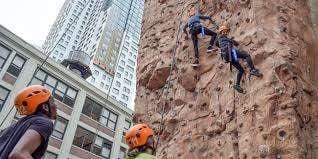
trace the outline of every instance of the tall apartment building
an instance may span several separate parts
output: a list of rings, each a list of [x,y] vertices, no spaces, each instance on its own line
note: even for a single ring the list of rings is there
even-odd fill
[[[123,159],[125,152],[128,148],[123,139],[124,132],[127,131],[131,124],[131,120],[133,111],[123,106],[118,102],[110,98],[106,99],[106,93],[98,89],[79,76],[62,65],[50,59],[37,71],[36,70],[42,63],[46,56],[41,52],[12,33],[0,25],[0,123],[3,123],[0,128],[0,132],[10,125],[12,122],[16,122],[19,117],[16,112],[16,108],[11,110],[16,93],[27,86],[33,84],[40,84],[50,89],[54,97],[58,110],[58,117],[54,124],[54,131],[49,141],[49,145],[46,153],[44,159]]]
[[[51,57],[56,61],[61,62],[68,57],[71,50],[80,50],[90,55],[91,59],[90,67],[94,76],[86,79],[95,86],[108,94],[108,95],[122,104],[132,109],[136,90],[136,72],[138,47],[141,30],[141,24],[144,4],[143,0],[66,0],[56,20],[51,29],[43,46],[44,53],[48,53],[52,52]]]

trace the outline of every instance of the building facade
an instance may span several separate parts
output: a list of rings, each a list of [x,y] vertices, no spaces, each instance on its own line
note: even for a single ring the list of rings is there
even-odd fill
[[[13,106],[13,100],[17,92],[28,85],[35,84],[40,84],[50,89],[52,92],[58,107],[58,118],[54,124],[54,132],[50,138],[48,150],[44,158],[47,159],[64,159],[68,158],[75,159],[96,159],[100,158],[111,159],[122,159],[125,152],[128,148],[123,139],[123,134],[131,126],[132,111],[111,98],[108,99],[106,93],[100,90],[92,85],[75,73],[67,69],[62,65],[49,58],[43,66],[39,68],[46,55],[41,52],[18,37],[0,25],[0,108],[0,122],[4,121],[0,128],[2,130],[20,118],[15,109],[11,109]]]
[[[108,94],[114,99],[118,101],[123,105],[133,109],[136,86],[136,72],[137,60],[143,10],[143,0],[66,0],[43,45],[43,49],[45,53],[50,53],[53,59],[60,62],[67,58],[71,50],[80,50],[85,52],[91,56],[91,69],[94,75],[86,80]]]

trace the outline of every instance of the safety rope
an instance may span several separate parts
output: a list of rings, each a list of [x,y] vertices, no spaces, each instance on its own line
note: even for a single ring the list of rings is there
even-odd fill
[[[91,1],[91,0],[87,2],[83,8],[78,14],[75,18],[71,23],[71,24],[67,26],[64,32],[59,39],[52,49],[52,50],[47,52],[47,53],[44,50],[44,54],[47,54],[44,60],[44,62],[43,60],[39,67],[38,66],[36,70],[34,74],[35,76],[38,72],[43,66],[47,61],[50,56],[54,50],[60,42],[61,41],[64,34],[66,34],[67,31],[69,31],[70,27],[76,22],[79,20],[79,16],[80,16]],[[9,111],[5,116],[3,120],[1,121],[0,126],[0,130],[3,125],[4,121],[8,118],[8,116],[12,111],[14,108],[14,106],[12,106]],[[33,77],[32,77],[29,82],[30,83],[32,81]]]
[[[183,14],[186,9],[187,8],[191,5],[193,5],[197,4],[197,9],[199,9],[199,4],[200,6],[199,0],[194,1],[196,2],[192,2],[186,5],[181,11],[180,17],[176,17],[180,19],[178,28],[176,40],[173,50],[172,54],[173,58],[171,63],[170,68],[168,79],[165,84],[165,85],[162,90],[162,92],[159,98],[160,99],[165,93],[165,97],[164,102],[165,100],[165,103],[168,98],[168,91],[171,87],[171,81],[172,73],[176,65],[176,55],[177,49],[179,45],[180,31],[181,31],[182,21]],[[165,104],[163,104],[162,106],[161,104],[160,114],[161,116],[160,121],[159,130],[157,134],[157,140],[154,152],[155,155],[160,141],[161,135],[163,133],[164,127],[164,118],[165,108]]]

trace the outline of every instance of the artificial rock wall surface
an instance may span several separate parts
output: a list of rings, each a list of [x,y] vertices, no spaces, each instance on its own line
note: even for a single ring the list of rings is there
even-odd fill
[[[198,3],[201,5],[190,5],[197,1],[185,0],[146,0],[140,49],[138,61],[138,77],[135,122],[147,122],[160,133],[160,141],[157,154],[160,158],[175,159],[183,158],[188,159],[252,159],[256,158],[281,159],[318,159],[318,63],[317,40],[315,35],[311,18],[317,15],[311,14],[313,1],[299,0],[203,0]],[[247,51],[252,55],[256,66],[265,75],[261,79],[248,76],[247,70],[242,85],[246,90],[246,94],[239,94],[233,91],[232,84],[236,73],[234,68],[232,73],[228,64],[223,63],[219,56],[217,51],[210,55],[206,54],[206,50],[209,40],[207,36],[200,38],[200,68],[195,70],[189,65],[193,58],[193,50],[191,41],[178,34],[180,22],[185,22],[189,14],[193,12],[197,6],[205,13],[213,17],[219,25],[225,22],[232,28],[230,35],[240,42],[240,48]],[[174,51],[176,52],[175,67],[171,68]],[[217,28],[207,21],[205,25],[212,29]],[[178,46],[176,41],[180,36]],[[164,124],[160,130],[160,123]]]

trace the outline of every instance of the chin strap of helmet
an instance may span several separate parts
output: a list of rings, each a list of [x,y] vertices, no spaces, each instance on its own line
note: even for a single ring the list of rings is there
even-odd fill
[[[48,103],[48,115],[51,119],[52,118],[52,114],[51,105],[54,104],[54,100],[52,96],[49,98],[47,105]]]

